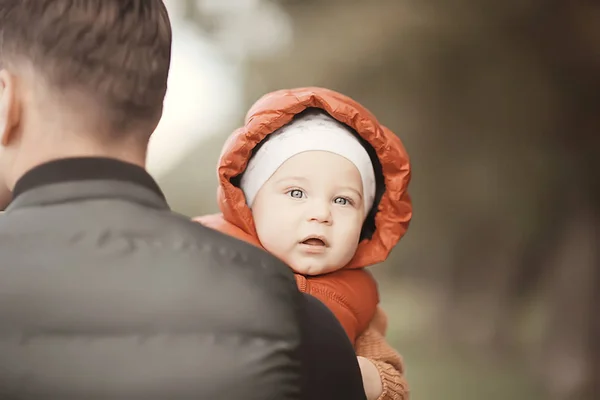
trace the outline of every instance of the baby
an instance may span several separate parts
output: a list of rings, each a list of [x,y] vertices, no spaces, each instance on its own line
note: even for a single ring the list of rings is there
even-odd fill
[[[245,126],[234,132],[225,145],[218,167],[219,184],[218,197],[222,214],[199,217],[195,220],[217,230],[255,244],[285,261],[294,270],[299,289],[318,298],[328,306],[342,324],[354,346],[362,373],[368,400],[409,399],[400,355],[388,345],[384,337],[387,324],[386,316],[378,306],[379,299],[376,281],[364,268],[385,260],[391,250],[404,234],[411,218],[412,208],[407,189],[410,178],[409,160],[401,141],[364,108],[346,96],[322,88],[303,88],[275,92],[262,97],[247,114]]]

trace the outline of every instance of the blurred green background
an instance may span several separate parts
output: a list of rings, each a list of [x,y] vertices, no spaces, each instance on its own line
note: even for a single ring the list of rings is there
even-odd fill
[[[413,400],[459,399],[464,400],[585,400],[600,399],[600,359],[600,257],[598,252],[600,217],[600,139],[600,5],[593,2],[514,0],[405,1],[401,0],[167,0],[173,20],[175,49],[164,116],[150,146],[149,169],[162,185],[172,206],[189,217],[215,211],[216,163],[226,136],[241,123],[248,107],[265,92],[284,88],[313,85],[339,90],[362,103],[403,140],[412,159],[413,177],[410,189],[414,203],[414,218],[408,233],[385,264],[372,268],[380,283],[383,306],[390,316],[389,339],[405,358]]]

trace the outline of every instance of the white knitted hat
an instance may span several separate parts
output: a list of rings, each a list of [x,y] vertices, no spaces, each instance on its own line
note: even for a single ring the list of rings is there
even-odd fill
[[[323,112],[308,112],[268,136],[266,140],[250,160],[241,178],[241,188],[244,193],[247,203],[251,208],[259,190],[284,162],[296,155],[308,151],[326,151],[344,157],[354,164],[360,173],[363,187],[365,213],[369,213],[374,201],[376,188],[375,173],[369,154],[349,128]]]

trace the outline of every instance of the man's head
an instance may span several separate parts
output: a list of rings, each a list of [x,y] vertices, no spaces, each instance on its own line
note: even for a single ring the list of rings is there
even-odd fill
[[[363,224],[373,204],[375,196],[375,173],[368,153],[349,128],[322,113],[312,111],[303,115],[273,134],[258,148],[241,179],[240,185],[252,210],[259,240],[265,249],[285,261],[296,272],[307,275],[319,275],[343,268],[353,258],[360,240]]]
[[[0,180],[4,179],[9,187],[26,171],[36,165],[53,159],[80,156],[109,156],[140,164],[144,162],[148,141],[161,116],[171,55],[171,29],[168,15],[162,0],[0,0]]]

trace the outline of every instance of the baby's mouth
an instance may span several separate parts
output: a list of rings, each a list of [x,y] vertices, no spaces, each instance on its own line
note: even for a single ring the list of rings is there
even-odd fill
[[[304,239],[301,243],[306,245],[313,246],[317,246],[326,247],[327,245],[326,241],[323,239],[316,237],[309,237],[311,238]]]

